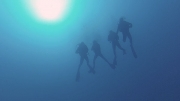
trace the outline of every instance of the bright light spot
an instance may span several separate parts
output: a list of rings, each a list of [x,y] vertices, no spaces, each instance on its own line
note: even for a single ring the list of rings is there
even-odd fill
[[[28,4],[30,8],[31,11],[35,17],[39,20],[47,22],[55,22],[60,20],[64,20],[63,19],[68,11],[68,9],[70,5],[70,4],[69,0],[28,0]]]

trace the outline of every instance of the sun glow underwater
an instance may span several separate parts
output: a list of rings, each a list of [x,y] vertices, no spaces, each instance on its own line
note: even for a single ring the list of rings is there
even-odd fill
[[[25,2],[27,7],[28,7],[29,12],[31,12],[31,13],[34,17],[35,18],[39,21],[50,23],[53,23],[61,21],[65,18],[69,11],[71,5],[71,1],[69,0],[29,0]]]
[[[82,13],[83,9],[82,10],[83,6],[82,0],[8,0],[3,2],[7,3],[6,4],[6,6],[11,13],[11,15],[13,15],[16,21],[18,21],[23,27],[27,28],[33,32],[35,32],[42,31],[46,33],[51,32],[61,32],[68,29],[69,26],[73,26],[79,18],[79,17]]]

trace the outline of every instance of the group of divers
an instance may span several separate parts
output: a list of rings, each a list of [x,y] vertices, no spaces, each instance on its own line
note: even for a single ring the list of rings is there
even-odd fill
[[[122,48],[119,42],[119,38],[118,33],[121,32],[123,36],[123,42],[126,42],[126,38],[128,37],[130,41],[130,46],[134,57],[137,58],[136,52],[135,51],[133,47],[132,38],[132,37],[129,31],[129,28],[132,28],[132,24],[126,21],[125,21],[123,17],[121,17],[119,21],[118,27],[116,32],[115,32],[111,30],[109,31],[108,40],[112,45],[114,56],[114,58],[113,63],[111,63],[105,58],[101,52],[101,50],[100,46],[98,42],[94,40],[93,43],[91,50],[95,53],[93,61],[93,67],[90,66],[88,56],[88,48],[85,44],[84,42],[81,42],[78,47],[76,51],[76,53],[80,55],[80,61],[78,69],[76,76],[76,81],[79,81],[80,77],[80,68],[82,65],[84,60],[86,60],[87,64],[87,66],[88,66],[90,70],[87,72],[95,74],[95,62],[97,58],[97,57],[101,57],[103,60],[107,62],[112,69],[115,69],[117,64],[116,57],[117,59],[116,51],[116,47],[117,47],[124,52],[122,53],[125,54],[126,54],[126,52],[124,48]]]

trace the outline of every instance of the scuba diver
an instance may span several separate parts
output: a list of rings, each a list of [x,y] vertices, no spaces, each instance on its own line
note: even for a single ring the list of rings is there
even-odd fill
[[[132,44],[132,37],[129,31],[129,28],[132,28],[132,24],[126,21],[125,22],[123,17],[121,17],[119,23],[117,31],[118,34],[119,31],[122,32],[123,36],[123,42],[126,42],[126,38],[128,37],[130,41],[131,46]]]
[[[112,46],[114,55],[114,59],[113,64],[116,65],[117,65],[116,58],[117,57],[116,54],[116,46],[123,51],[123,55],[127,53],[126,52],[125,49],[122,48],[118,40],[119,40],[119,38],[118,34],[114,32],[111,30],[110,31],[108,37],[108,42],[109,40],[111,44],[112,42]]]
[[[100,46],[97,42],[97,41],[94,40],[93,42],[93,46],[92,46],[91,50],[94,51],[95,55],[94,54],[93,65],[93,70],[95,67],[95,61],[99,55],[99,57],[100,57],[109,64],[112,69],[115,69],[115,65],[112,64],[108,62],[106,58],[102,55]]]
[[[121,17],[119,21],[117,32],[117,35],[119,31],[122,32],[123,38],[123,42],[126,42],[126,38],[128,37],[130,41],[130,43],[131,49],[135,58],[137,58],[136,52],[135,51],[133,47],[132,38],[132,37],[129,31],[129,28],[132,28],[132,24],[126,21],[125,22],[123,17]]]
[[[79,71],[82,64],[84,60],[85,59],[90,70],[89,69],[89,73],[91,73],[95,74],[95,72],[91,66],[89,64],[89,60],[87,55],[88,53],[88,47],[83,43],[85,42],[81,42],[79,45],[79,46],[76,51],[76,53],[80,55],[80,62],[77,73],[76,77],[76,81],[79,81],[80,75],[80,71]]]

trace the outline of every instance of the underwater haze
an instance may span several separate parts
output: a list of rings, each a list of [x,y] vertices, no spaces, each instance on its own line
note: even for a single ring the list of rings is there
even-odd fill
[[[72,0],[71,6],[68,13],[62,21],[53,22],[53,23],[39,21],[34,18],[25,7],[26,5],[20,2],[24,0],[1,0],[0,3],[0,101],[180,101],[180,32],[180,1],[178,0]],[[79,43],[84,42],[87,46],[89,50],[88,54],[90,66],[93,66],[94,53],[91,49],[94,39],[100,44],[102,53],[107,60],[112,63],[114,56],[112,46],[108,39],[108,35],[110,30],[116,31],[117,29],[120,17],[124,17],[126,21],[132,23],[133,27],[129,29],[132,36],[133,45],[138,58],[134,58],[130,46],[129,38],[123,43],[123,37],[121,32],[119,32],[119,42],[126,51],[124,56],[122,51],[117,48],[116,50],[117,56],[117,64],[115,69],[112,69],[102,58],[98,57],[96,63],[95,74],[88,73],[89,69],[85,60],[80,69],[80,78],[78,82],[76,82],[76,75],[81,57],[75,53]]]

